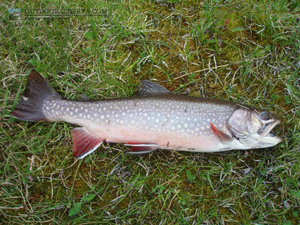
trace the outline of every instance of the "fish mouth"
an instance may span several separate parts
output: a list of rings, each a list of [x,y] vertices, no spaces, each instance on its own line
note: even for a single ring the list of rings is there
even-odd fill
[[[277,143],[281,142],[283,140],[280,137],[276,136],[273,134],[271,132],[274,127],[280,123],[280,121],[278,120],[273,121],[275,122],[266,123],[262,128],[258,130],[258,135],[259,133],[260,137],[268,140],[268,142]]]

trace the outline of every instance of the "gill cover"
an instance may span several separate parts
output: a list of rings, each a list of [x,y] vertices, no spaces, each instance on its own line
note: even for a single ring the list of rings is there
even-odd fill
[[[239,108],[235,110],[227,121],[227,128],[238,141],[244,145],[250,148],[260,148],[271,147],[277,144],[282,141],[282,139],[270,133],[273,128],[280,122],[275,116],[267,112],[255,109]]]

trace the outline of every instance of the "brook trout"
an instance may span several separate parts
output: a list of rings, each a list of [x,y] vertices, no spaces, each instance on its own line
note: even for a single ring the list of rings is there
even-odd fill
[[[103,141],[110,142],[124,143],[130,147],[130,153],[145,153],[159,149],[201,152],[214,152],[238,149],[248,149],[272,147],[283,140],[269,132],[280,122],[273,115],[268,112],[222,100],[187,96],[173,94],[165,88],[156,83],[146,80],[142,82],[138,96],[127,98],[121,98],[92,101],[73,101],[62,98],[37,71],[32,70],[28,78],[27,86],[23,97],[11,114],[16,118],[27,121],[39,121],[44,120],[48,122],[57,121],[63,121],[81,126],[72,130],[73,148],[73,155],[77,158],[82,158],[96,150]]]

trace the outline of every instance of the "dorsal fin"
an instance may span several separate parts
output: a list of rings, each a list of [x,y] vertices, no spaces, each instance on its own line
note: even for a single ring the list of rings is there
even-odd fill
[[[84,94],[79,94],[78,99],[78,100],[83,101],[90,101],[91,99],[87,96]]]
[[[170,93],[170,91],[158,84],[154,82],[147,80],[143,80],[145,81],[142,81],[141,85],[138,90],[138,94],[141,96],[154,95],[161,94],[165,94]]]

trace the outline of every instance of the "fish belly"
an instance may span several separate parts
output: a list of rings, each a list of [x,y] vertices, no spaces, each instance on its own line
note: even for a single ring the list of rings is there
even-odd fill
[[[200,151],[206,151],[206,152],[219,150],[220,146],[221,148],[219,139],[213,134],[209,135],[204,135],[196,136],[185,134],[179,134],[175,132],[169,131],[165,131],[163,132],[154,130],[136,129],[124,127],[102,126],[97,128],[93,127],[94,128],[87,127],[87,129],[90,129],[108,142],[123,143],[149,144],[155,144],[159,147],[156,148],[175,150]]]

